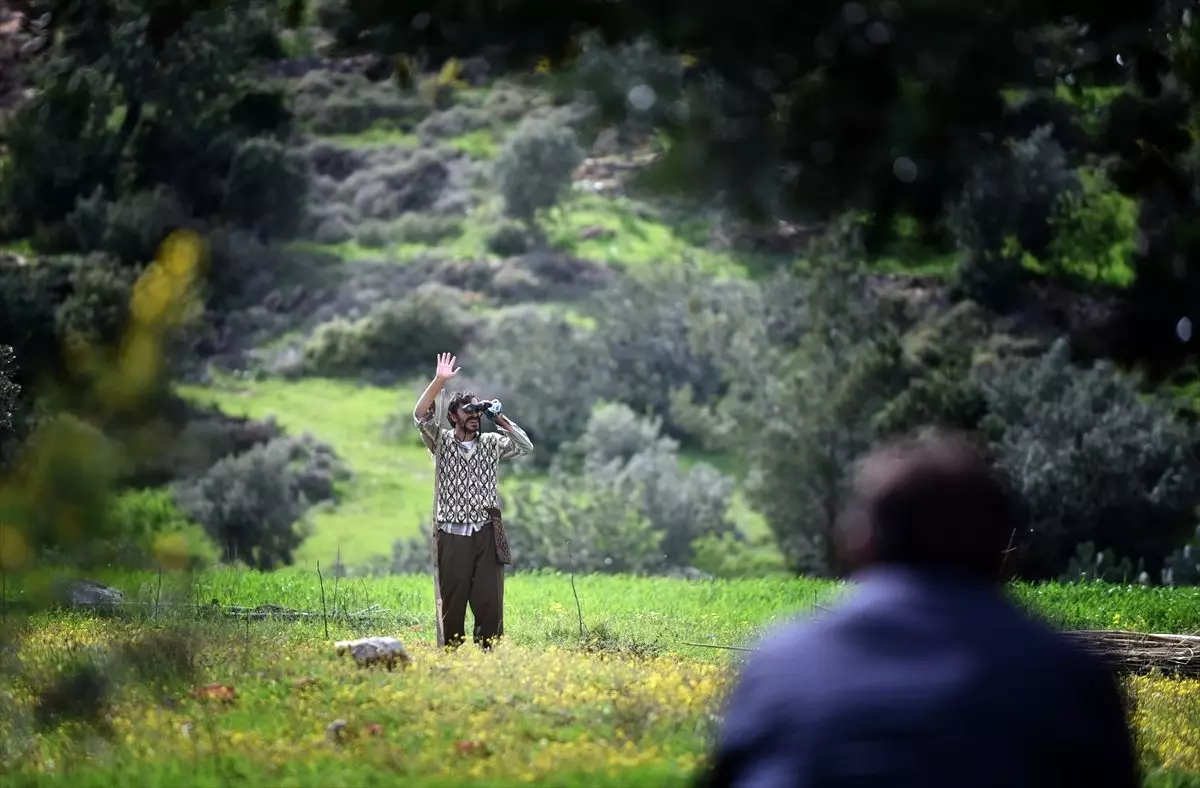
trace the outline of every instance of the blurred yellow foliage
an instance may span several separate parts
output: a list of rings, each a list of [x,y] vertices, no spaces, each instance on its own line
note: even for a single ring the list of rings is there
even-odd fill
[[[139,414],[162,379],[164,346],[170,332],[195,315],[201,306],[196,288],[207,252],[203,239],[193,231],[174,232],[161,246],[157,258],[142,274],[131,292],[129,325],[117,348],[95,348],[78,336],[64,338],[63,351],[72,382],[41,392],[46,402],[76,400],[81,383],[93,395],[84,412],[76,412],[68,405],[51,407],[52,417],[40,424],[28,442],[12,473],[0,483],[0,568],[17,569],[28,565],[38,544],[77,546],[101,534],[106,525],[106,505],[125,461],[133,454],[155,448],[157,429],[134,430],[130,442],[116,441],[92,423],[120,414]]]

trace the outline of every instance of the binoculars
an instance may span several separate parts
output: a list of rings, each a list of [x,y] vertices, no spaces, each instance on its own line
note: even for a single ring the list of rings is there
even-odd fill
[[[499,400],[490,400],[462,405],[460,409],[463,413],[470,414],[480,413],[489,417],[493,418],[501,413],[502,406]]]

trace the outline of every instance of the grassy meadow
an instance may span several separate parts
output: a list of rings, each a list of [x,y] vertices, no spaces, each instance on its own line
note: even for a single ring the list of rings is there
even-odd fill
[[[36,575],[9,580],[7,634],[20,666],[19,681],[1,696],[3,739],[15,769],[5,777],[5,786],[39,785],[68,778],[75,785],[453,785],[684,785],[702,764],[741,652],[699,645],[748,646],[769,628],[792,618],[817,615],[847,590],[845,585],[805,579],[689,582],[675,579],[517,572],[507,586],[506,641],[490,656],[470,646],[451,656],[433,648],[431,583],[428,575],[322,582],[314,571],[293,568],[269,574],[223,569],[194,574],[114,573],[97,577],[127,592],[128,609],[115,617],[82,613],[37,614],[19,620],[20,600],[37,594],[44,578]],[[1015,599],[1059,626],[1160,631],[1200,631],[1200,590],[1095,585],[1013,586]],[[1139,701],[1134,719],[1148,786],[1197,785],[1187,773],[1200,771],[1200,682],[1145,676],[1128,682]],[[401,639],[412,660],[405,669],[360,668],[332,648],[337,639],[388,634]],[[90,703],[56,697],[45,688],[86,664],[109,666]],[[227,606],[278,605],[280,618],[256,619],[202,615],[212,602]],[[53,728],[53,712],[71,719]]]

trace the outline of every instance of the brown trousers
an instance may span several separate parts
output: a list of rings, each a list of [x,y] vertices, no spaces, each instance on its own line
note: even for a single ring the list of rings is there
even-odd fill
[[[493,526],[488,524],[467,537],[438,530],[437,535],[438,569],[443,605],[443,629],[446,645],[457,646],[465,641],[465,613],[469,604],[474,619],[473,640],[478,645],[489,648],[494,640],[503,635],[503,599],[504,565],[497,560]]]

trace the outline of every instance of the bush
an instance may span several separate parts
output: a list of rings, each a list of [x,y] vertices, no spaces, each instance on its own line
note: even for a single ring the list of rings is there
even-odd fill
[[[565,458],[577,458],[577,470],[586,473],[592,473],[614,462],[625,465],[637,455],[658,450],[673,453],[678,446],[675,442],[661,435],[661,419],[640,416],[624,403],[600,403],[593,408],[584,433],[568,447],[564,454]]]
[[[323,135],[363,133],[380,124],[386,123],[404,131],[421,121],[433,108],[419,97],[402,95],[392,82],[373,83],[363,75],[320,70],[308,72],[299,82],[294,93],[296,118],[313,133]]]
[[[790,574],[774,542],[768,536],[749,540],[738,532],[727,532],[720,534],[706,534],[696,539],[692,545],[693,558],[692,563],[695,568],[717,578],[763,577],[778,574]]]
[[[450,179],[449,168],[436,152],[422,148],[401,162],[356,172],[343,183],[338,193],[340,201],[352,203],[360,217],[388,220],[396,219],[408,212],[419,212],[434,207]]]
[[[509,257],[523,254],[529,251],[532,245],[528,230],[519,224],[511,222],[502,222],[492,229],[488,234],[485,242],[488,250],[495,254],[505,257]]]
[[[661,543],[663,536],[639,511],[639,505],[621,491],[597,486],[585,477],[566,476],[534,489],[528,485],[518,487],[512,496],[513,508],[505,516],[513,525],[506,528],[515,565],[523,570],[544,568],[578,572],[637,573],[652,572],[661,566]]]
[[[638,277],[624,277],[589,298],[584,308],[600,328],[596,338],[602,345],[607,367],[603,397],[627,404],[636,411],[663,417],[668,434],[683,437],[683,425],[675,421],[672,411],[672,392],[687,388],[693,402],[701,406],[711,402],[724,390],[720,358],[729,352],[728,337],[734,317],[743,307],[754,286],[734,281],[717,282],[694,269],[673,267],[654,270]],[[700,343],[701,330],[712,335],[707,343]]]
[[[596,334],[580,327],[560,315],[546,313],[531,305],[507,309],[497,317],[484,337],[463,354],[464,386],[501,399],[507,412],[526,430],[538,449],[529,459],[532,464],[543,465],[565,444],[583,433],[586,421],[584,416],[603,395],[608,377],[607,362]]]
[[[61,220],[72,208],[80,194],[90,194],[110,179],[109,139],[104,135],[85,133],[89,116],[113,110],[96,77],[85,73],[75,81],[54,83],[21,105],[4,123],[6,156],[0,159],[0,237],[13,238],[30,237],[45,225]]]
[[[1103,171],[1080,171],[1081,190],[1064,194],[1052,219],[1054,237],[1047,251],[1046,263],[1050,271],[1061,276],[1071,276],[1123,285],[1132,281],[1132,271],[1126,262],[1132,258],[1137,227],[1136,202],[1116,189]]]
[[[116,531],[121,534],[120,544],[114,545],[115,559],[123,566],[129,568],[144,568],[159,564],[175,569],[199,570],[217,559],[215,547],[205,532],[199,525],[188,520],[176,505],[169,492],[161,489],[146,489],[127,492],[115,499],[110,508],[110,516],[116,523]]]
[[[353,226],[344,215],[332,215],[320,221],[313,235],[314,240],[319,244],[334,245],[345,243],[353,239],[355,234]]]
[[[319,139],[310,143],[306,149],[308,165],[314,174],[330,180],[333,188],[336,189],[336,185],[364,166],[368,157],[361,149],[339,145],[329,141]]]
[[[1062,148],[1053,139],[1047,126],[1014,144],[1004,154],[992,156],[978,165],[966,184],[957,204],[949,212],[948,223],[959,244],[966,252],[959,274],[960,285],[967,295],[990,306],[1002,307],[1007,305],[1024,275],[1024,254],[1040,259],[1047,256],[1054,238],[1054,220],[1062,202],[1081,190],[1079,175],[1069,166]]]
[[[64,341],[80,339],[92,345],[114,346],[123,333],[128,316],[130,298],[137,271],[128,267],[117,266],[101,255],[94,255],[74,265],[70,278],[71,292],[58,307],[55,316],[57,331]]]
[[[418,124],[415,131],[424,144],[431,144],[441,140],[455,138],[488,127],[489,123],[486,115],[478,110],[457,105],[448,109],[431,114]]]
[[[1158,577],[1164,557],[1188,540],[1196,523],[1196,502],[1200,497],[1200,459],[1196,458],[1197,428],[1178,417],[1167,402],[1144,396],[1137,386],[1106,362],[1085,370],[1073,366],[1066,340],[1059,340],[1045,355],[1034,359],[1016,359],[979,372],[980,382],[990,412],[983,425],[993,437],[997,462],[1009,473],[1027,501],[1030,530],[1022,544],[1023,560],[1022,574],[1030,578],[1052,578],[1064,573],[1077,543],[1092,542],[1098,550],[1145,561],[1146,571]]]
[[[538,94],[530,95],[523,91],[514,87],[495,87],[489,91],[483,105],[483,109],[487,117],[494,123],[506,124],[516,122],[532,109],[536,102],[542,97]]]
[[[189,225],[191,216],[171,187],[160,186],[136,193],[111,202],[103,189],[96,189],[89,197],[77,199],[74,210],[66,216],[66,224],[74,233],[76,246],[85,252],[101,251],[126,264],[135,265],[148,263],[154,259],[161,243],[173,230]]]
[[[5,343],[11,344],[17,365],[13,380],[28,391],[40,381],[58,372],[62,357],[56,324],[56,312],[63,292],[70,289],[71,267],[58,261],[44,260],[35,265],[11,265],[0,260],[0,335]]]
[[[224,195],[221,211],[226,219],[253,232],[260,239],[289,239],[295,236],[304,219],[309,175],[306,161],[303,155],[270,138],[254,138],[240,143],[225,180]]]
[[[579,56],[573,63],[567,78],[596,103],[601,117],[622,117],[624,123],[632,127],[646,128],[668,122],[678,122],[682,116],[676,114],[682,105],[684,66],[680,58],[657,47],[649,37],[642,37],[633,42],[615,47],[606,46],[598,36],[581,36]]]
[[[593,408],[583,434],[565,448],[555,465],[549,484],[555,486],[568,483],[569,478],[580,476],[590,493],[616,494],[635,504],[638,512],[660,536],[660,549],[664,565],[671,567],[687,567],[691,560],[691,545],[699,536],[732,532],[733,527],[727,516],[734,487],[733,481],[706,464],[699,463],[686,470],[680,466],[676,442],[662,435],[660,420],[639,416],[626,405],[618,403],[600,403]]]
[[[371,220],[359,226],[356,235],[357,244],[366,249],[383,249],[389,245],[390,228],[386,223],[378,220]]]
[[[252,568],[267,570],[293,563],[294,551],[309,534],[303,519],[311,503],[303,493],[300,475],[296,467],[294,442],[288,439],[276,439],[240,454],[222,459],[199,478],[175,484],[174,491],[176,504],[191,519],[201,524],[219,548],[224,562],[242,561]]]
[[[573,173],[583,160],[583,152],[572,129],[543,120],[526,119],[508,136],[494,164],[494,180],[503,199],[507,215],[532,224],[538,213],[557,204],[568,191],[572,180]]]
[[[390,237],[394,242],[406,244],[433,245],[459,236],[463,233],[462,220],[457,217],[415,213],[406,213],[393,223],[390,230]]]
[[[361,319],[353,322],[340,318],[320,326],[304,347],[305,366],[312,374],[353,376],[365,372],[379,372],[402,375],[425,366],[440,352],[458,353],[470,338],[475,324],[457,291],[440,286],[426,285],[399,300],[380,303]]]

